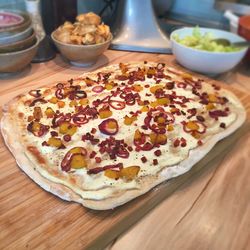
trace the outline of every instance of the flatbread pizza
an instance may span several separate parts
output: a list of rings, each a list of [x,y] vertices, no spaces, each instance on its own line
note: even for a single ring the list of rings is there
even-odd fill
[[[7,146],[13,154],[20,168],[32,179],[44,189],[65,200],[78,202],[86,207],[97,210],[111,209],[121,205],[145,193],[162,182],[182,174],[190,170],[192,166],[205,156],[218,141],[231,134],[244,123],[246,116],[244,108],[236,96],[217,85],[208,83],[204,80],[170,67],[163,63],[141,62],[112,65],[84,74],[77,78],[58,83],[54,86],[43,87],[17,97],[5,106],[1,123],[1,130]]]

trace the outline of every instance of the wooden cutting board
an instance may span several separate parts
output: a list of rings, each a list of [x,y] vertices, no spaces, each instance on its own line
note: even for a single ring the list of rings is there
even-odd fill
[[[1,137],[0,140],[0,169],[1,173],[0,178],[0,249],[86,249],[103,249],[107,244],[141,218],[149,211],[183,185],[189,183],[189,185],[202,174],[206,173],[209,169],[214,168],[229,151],[234,142],[250,129],[249,119],[239,130],[229,137],[218,143],[210,153],[187,173],[169,181],[159,186],[148,193],[121,207],[113,210],[105,211],[94,211],[84,208],[80,205],[64,201],[43,190],[27,177],[16,165],[14,158],[6,148]],[[250,111],[249,105],[247,101],[249,96],[245,92],[235,89],[231,89],[242,101]],[[50,76],[43,78],[43,82],[47,84],[50,79]],[[28,84],[27,90],[32,86],[32,80]],[[16,91],[12,88],[10,95]],[[223,83],[219,83],[227,88]]]

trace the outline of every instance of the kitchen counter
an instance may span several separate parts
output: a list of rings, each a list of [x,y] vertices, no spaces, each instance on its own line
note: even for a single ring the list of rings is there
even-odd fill
[[[217,163],[192,181],[193,182],[182,186],[127,231],[111,243],[107,248],[112,250],[139,249],[211,249],[215,250],[242,249],[249,249],[250,243],[250,127],[244,136],[240,138]],[[20,93],[40,86],[58,82],[75,77],[86,71],[89,71],[108,64],[123,62],[144,60],[159,61],[176,64],[173,55],[152,54],[116,51],[108,50],[92,68],[84,69],[74,67],[66,63],[58,55],[54,60],[39,64],[33,64],[20,73],[5,79],[0,79],[0,102],[1,106]],[[35,240],[14,230],[15,218],[10,217],[16,202],[12,199],[15,193],[21,196],[27,186],[31,181],[15,166],[14,159],[3,144],[2,136],[0,139],[0,172],[0,249],[31,249],[29,242]],[[250,69],[246,64],[242,64],[233,70],[216,78],[223,81],[244,93],[243,99],[248,112],[248,120],[250,120]],[[38,201],[46,193],[35,184],[29,196]],[[22,181],[21,189],[16,189],[11,185],[9,180],[14,177]],[[66,246],[70,249],[82,249],[81,244],[76,247],[73,243]],[[48,248],[45,242],[35,246],[41,249]],[[52,195],[47,194],[46,199],[50,202]],[[53,248],[58,249],[59,245],[53,245]],[[48,232],[40,231],[43,236]],[[38,233],[40,228],[34,228]]]

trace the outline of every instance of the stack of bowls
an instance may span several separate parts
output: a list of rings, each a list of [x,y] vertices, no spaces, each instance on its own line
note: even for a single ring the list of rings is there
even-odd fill
[[[16,72],[21,70],[27,66],[35,55],[38,47],[39,42],[34,31],[32,27],[31,19],[27,13],[19,11],[0,10],[0,73],[7,73]]]

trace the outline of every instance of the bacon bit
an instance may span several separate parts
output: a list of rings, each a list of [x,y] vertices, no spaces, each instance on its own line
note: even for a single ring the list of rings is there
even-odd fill
[[[97,131],[97,129],[93,128],[91,130],[92,135],[93,133],[94,135]]]
[[[153,165],[158,165],[158,160],[157,159],[153,159]]]
[[[49,146],[47,142],[45,141],[43,141],[42,144],[42,146]]]
[[[175,139],[174,144],[173,143],[174,147],[178,147],[180,144],[180,140],[179,139]]]
[[[212,84],[213,88],[216,90],[220,90],[221,88],[221,87],[215,84]]]
[[[225,97],[222,97],[222,104],[224,104],[230,101]]]
[[[101,161],[102,161],[100,157],[95,157],[96,164],[97,163],[101,163]]]
[[[226,124],[224,123],[220,123],[220,127],[224,129],[226,128]]]
[[[50,133],[52,137],[54,137],[58,136],[58,133],[55,131],[51,131]]]
[[[160,156],[161,154],[161,150],[157,150],[153,153],[157,156]]]
[[[197,115],[196,118],[198,121],[203,122],[205,121],[205,118],[203,116],[199,115]]]
[[[191,108],[193,109],[188,109],[187,112],[191,115],[187,117],[189,119],[196,115],[197,111],[196,108]]]
[[[27,121],[30,122],[34,120],[34,117],[32,116],[28,116],[28,117]]]
[[[147,84],[146,83],[145,88],[149,88],[150,86],[151,85]]]
[[[147,162],[147,159],[144,155],[141,159],[141,160],[143,163]]]
[[[202,144],[204,143],[200,140],[197,141],[198,146],[204,145]]]
[[[112,136],[102,141],[99,145],[98,143],[99,148],[99,152],[102,154],[107,153],[110,157],[110,159],[116,159],[116,157],[127,158],[129,157],[128,145],[123,141],[125,140],[117,140],[113,137]]]
[[[173,82],[167,82],[165,86],[168,90],[170,90],[174,88],[175,86],[175,82],[171,81]]]
[[[215,110],[213,111],[209,111],[209,116],[215,119],[218,119],[218,117],[227,117],[228,115],[229,114],[225,111],[219,110]]]
[[[96,138],[93,138],[95,137],[91,134],[89,133],[85,133],[87,134],[83,135],[81,139],[83,140],[81,141],[90,141],[91,144],[94,145],[98,144],[100,140]]]
[[[95,157],[97,153],[94,151],[92,151],[89,156],[90,159],[91,157],[91,159]]]
[[[181,140],[181,145],[180,143],[181,147],[186,147],[187,143],[186,144],[186,139],[182,137]]]

